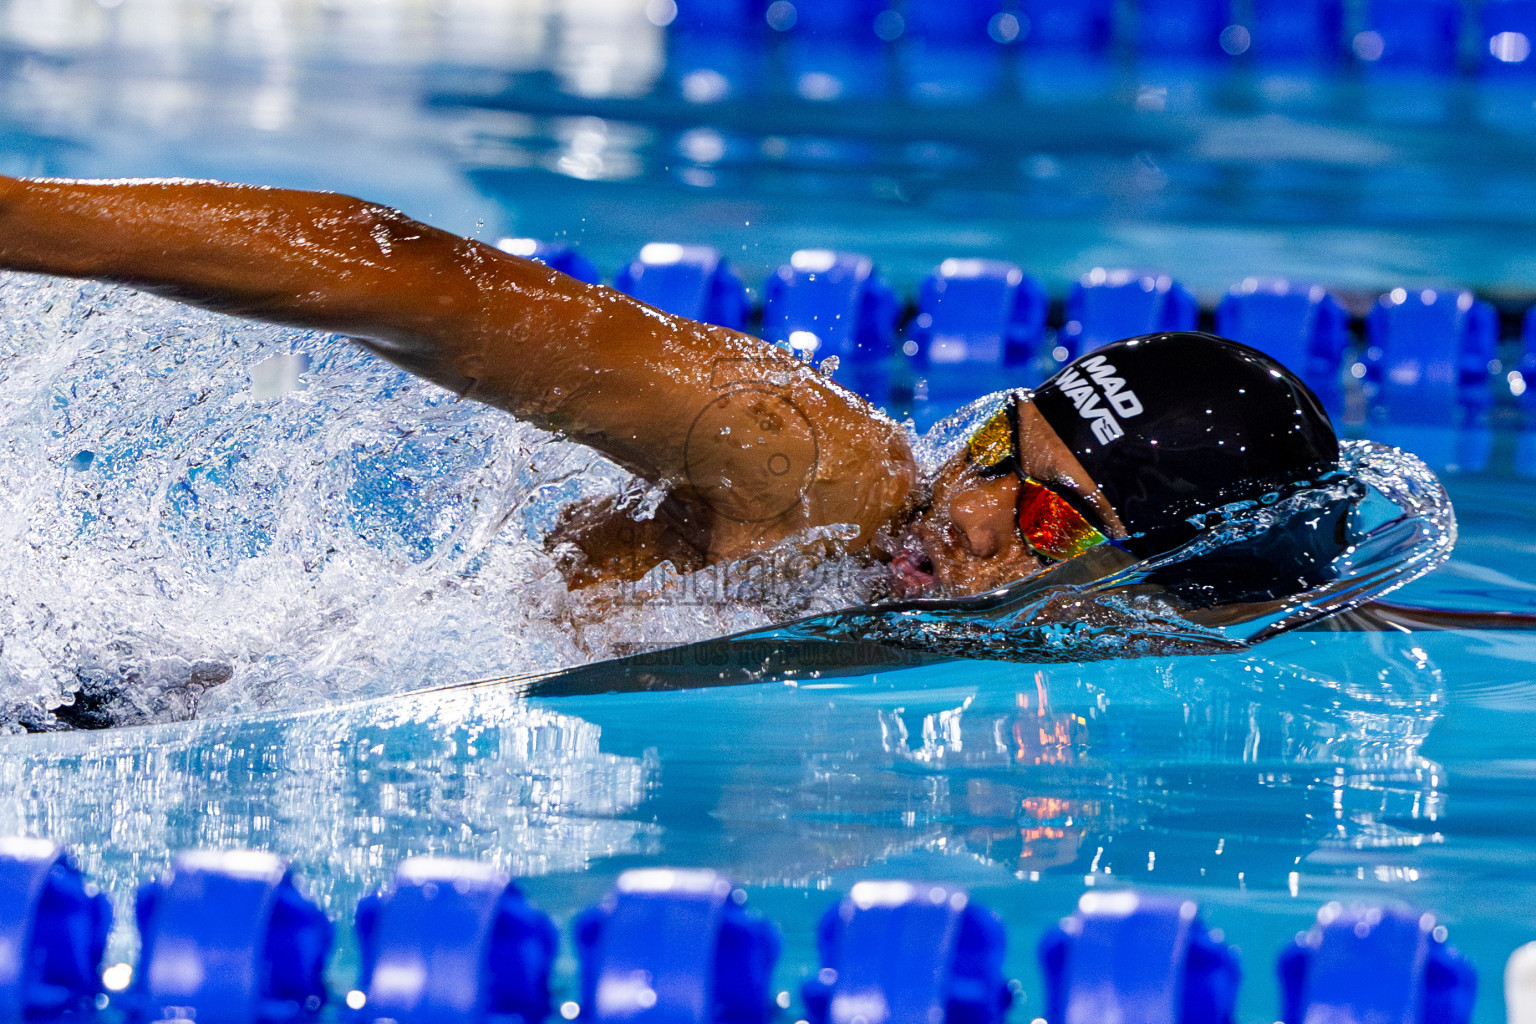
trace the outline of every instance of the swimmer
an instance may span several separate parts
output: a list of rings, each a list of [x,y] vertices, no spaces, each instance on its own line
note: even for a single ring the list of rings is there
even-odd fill
[[[924,480],[904,428],[796,356],[743,333],[671,316],[606,287],[584,284],[536,263],[412,220],[392,209],[336,194],[181,180],[68,181],[0,178],[0,268],[117,282],[227,314],[341,334],[418,376],[589,446],[667,492],[655,517],[641,521],[608,504],[576,509],[554,538],[576,554],[567,570],[572,586],[637,577],[665,560],[686,571],[760,552],[821,527],[843,527],[849,549],[891,563],[897,596],[963,596],[987,591],[1088,551],[1125,564],[1172,549],[1195,535],[1190,515],[1318,480],[1336,467],[1340,450],[1327,416],[1305,384],[1270,358],[1232,342],[1197,333],[1162,334],[1116,343],[1079,359],[1035,391],[1012,393],[930,480]],[[1287,562],[1278,581],[1221,599],[1262,602],[1309,582]]]

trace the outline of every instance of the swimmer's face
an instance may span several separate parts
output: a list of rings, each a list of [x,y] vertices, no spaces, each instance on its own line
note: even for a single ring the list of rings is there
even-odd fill
[[[931,504],[908,525],[903,553],[892,562],[901,596],[968,596],[1009,584],[1040,570],[1048,563],[1026,545],[1017,526],[1017,508],[1021,484],[1015,473],[983,477],[963,450],[943,466],[934,480]],[[1106,535],[1118,538],[1127,534],[1118,517],[1078,461],[1028,401],[1018,403],[1021,466],[1025,474],[1042,482],[1068,489],[1080,496],[1098,515],[1096,524]]]

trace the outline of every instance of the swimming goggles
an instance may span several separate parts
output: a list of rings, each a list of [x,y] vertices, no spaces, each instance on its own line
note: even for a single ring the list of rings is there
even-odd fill
[[[968,456],[981,475],[987,478],[1014,471],[1021,483],[1016,515],[1019,533],[1026,546],[1038,556],[1057,561],[1069,559],[1099,545],[1113,542],[1089,521],[1075,505],[1050,486],[1024,474],[1018,448],[1017,401],[1011,396],[1006,407],[988,419],[968,440]]]

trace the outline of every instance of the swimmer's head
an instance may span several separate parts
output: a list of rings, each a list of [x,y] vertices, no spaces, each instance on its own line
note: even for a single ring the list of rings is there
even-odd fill
[[[1233,502],[1255,500],[1311,483],[1337,466],[1340,447],[1328,416],[1311,390],[1280,363],[1251,348],[1206,333],[1181,332],[1150,335],[1107,345],[1074,361],[1036,390],[1029,399],[1094,482],[1127,531],[1122,545],[1142,558],[1173,549],[1199,532],[1190,518]]]
[[[1154,334],[1105,346],[1074,361],[1032,393],[1020,393],[975,432],[964,450],[944,465],[934,480],[932,504],[910,527],[908,549],[895,565],[900,586],[908,593],[925,591],[929,573],[951,595],[974,593],[1012,582],[1047,564],[1099,545],[1121,549],[1127,562],[1170,551],[1199,533],[1193,518],[1225,505],[1291,492],[1325,476],[1339,461],[1338,443],[1328,417],[1311,391],[1279,363],[1245,346],[1200,332]]]

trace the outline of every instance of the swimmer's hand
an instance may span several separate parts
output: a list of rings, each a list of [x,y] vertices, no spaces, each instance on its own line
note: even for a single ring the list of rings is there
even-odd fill
[[[674,519],[684,511],[664,508],[643,521],[611,498],[579,503],[566,509],[560,522],[544,539],[545,549],[555,556],[568,585],[576,589],[612,582],[636,582],[663,562],[669,562],[682,574],[706,567],[706,554],[689,543]]]

